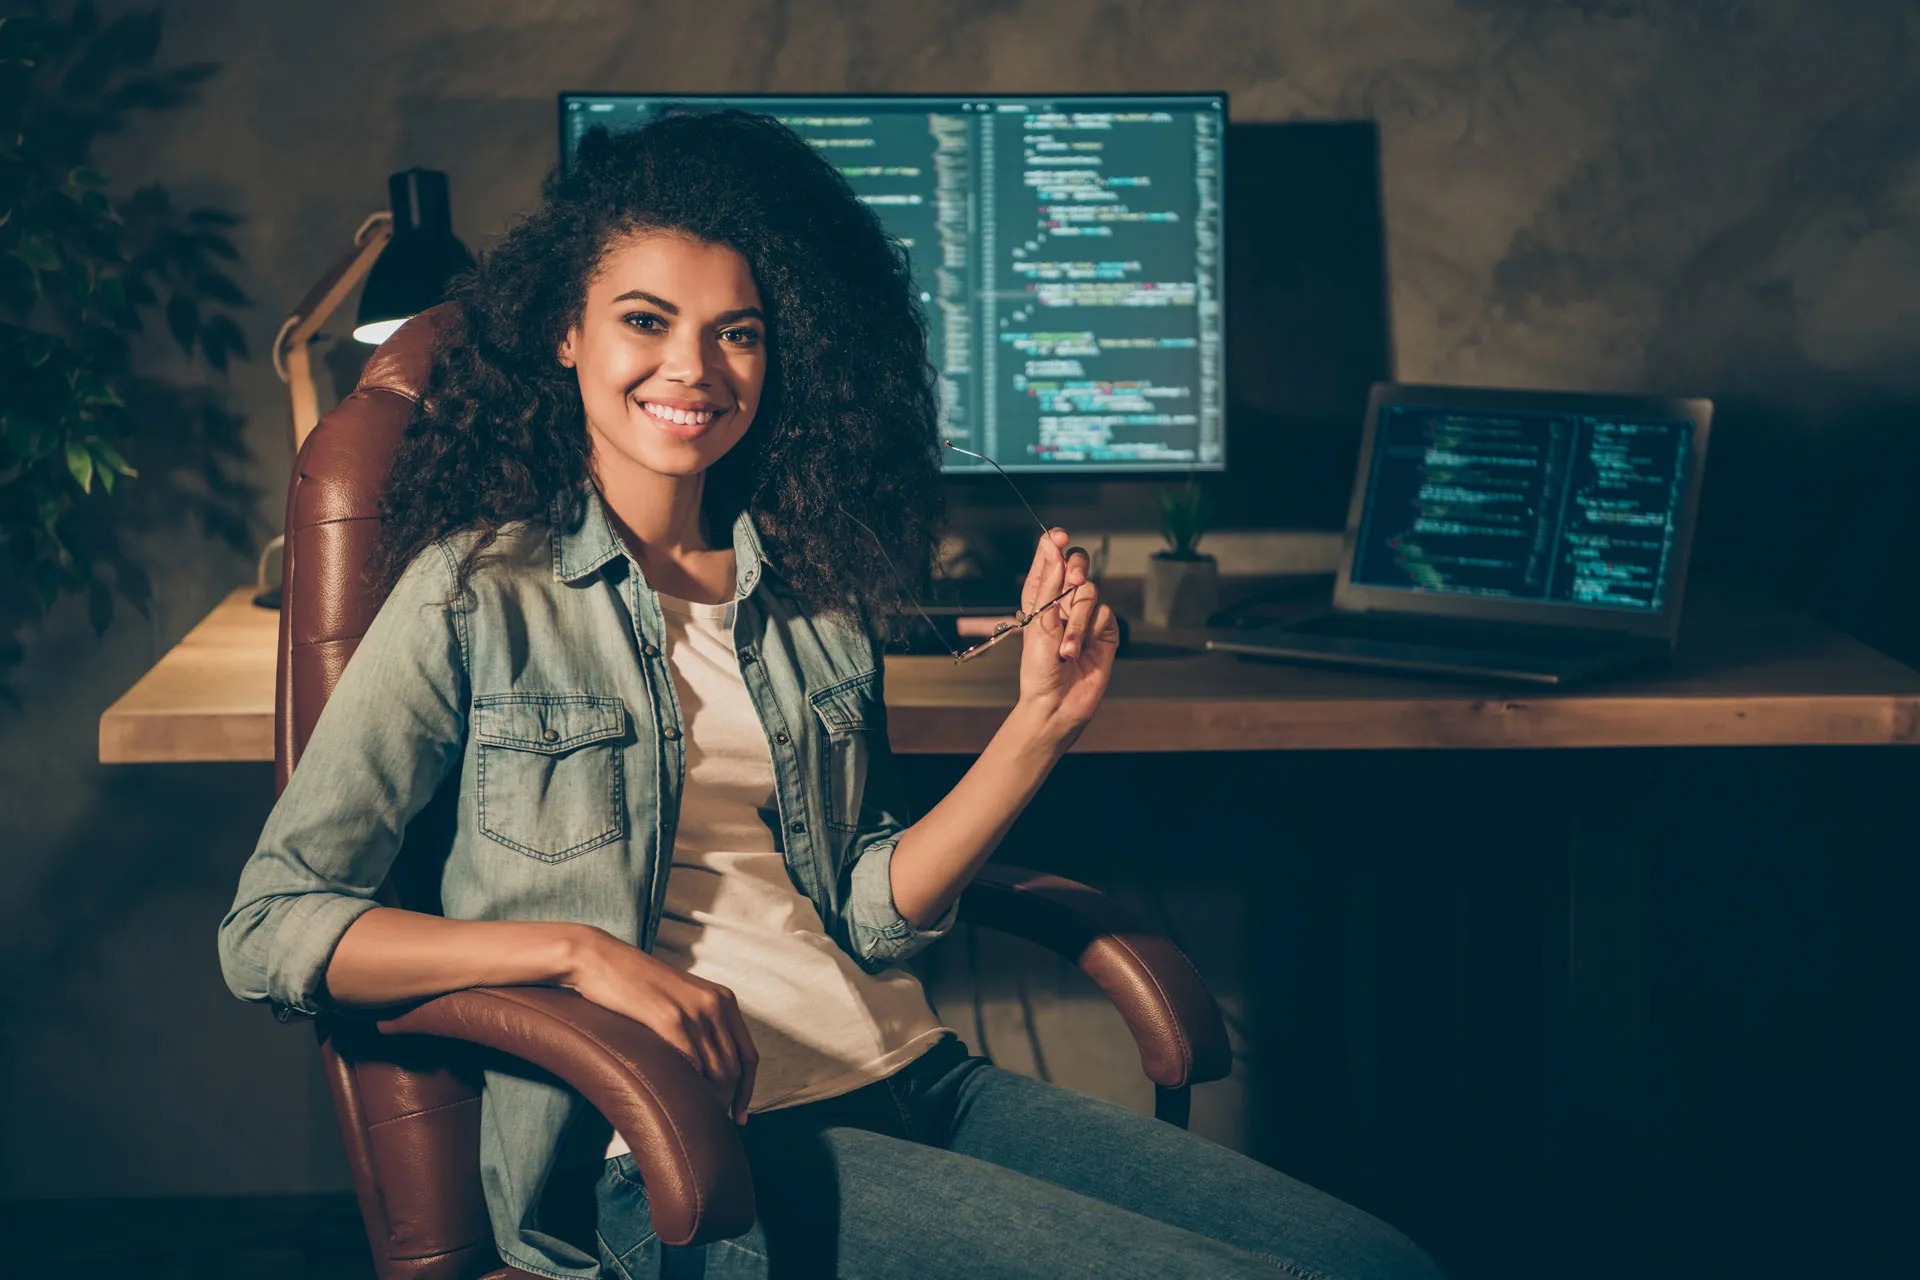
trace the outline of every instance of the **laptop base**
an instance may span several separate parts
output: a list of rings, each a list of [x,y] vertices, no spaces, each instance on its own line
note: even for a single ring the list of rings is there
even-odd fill
[[[1666,642],[1605,632],[1371,613],[1337,612],[1207,641],[1207,649],[1252,657],[1339,667],[1375,669],[1564,688],[1657,660],[1669,651]]]

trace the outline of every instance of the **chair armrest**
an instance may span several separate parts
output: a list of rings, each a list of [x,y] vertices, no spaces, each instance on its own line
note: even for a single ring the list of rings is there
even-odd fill
[[[962,894],[958,919],[1030,940],[1077,964],[1115,1005],[1138,1044],[1143,1071],[1158,1087],[1173,1089],[1225,1078],[1231,1070],[1230,1047],[1220,1010],[1187,956],[1128,909],[1095,888],[1064,878],[1012,866],[988,864]]]
[[[749,1228],[756,1212],[749,1168],[737,1127],[691,1063],[650,1029],[567,990],[543,987],[483,987],[458,990],[375,1020],[382,1033],[436,1036],[494,1048],[544,1069],[579,1091],[628,1142],[645,1184],[655,1230],[666,1244],[685,1245],[738,1235]]]

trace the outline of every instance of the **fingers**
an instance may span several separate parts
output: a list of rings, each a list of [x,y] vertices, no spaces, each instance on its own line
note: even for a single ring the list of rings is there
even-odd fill
[[[1119,630],[1116,616],[1110,606],[1100,603],[1090,625],[1086,646],[1092,648],[1103,648],[1110,647],[1116,649],[1119,641]]]
[[[605,973],[609,981],[576,986],[583,996],[647,1026],[678,1052],[709,1082],[721,1102],[738,1120],[745,1121],[759,1061],[748,1027],[731,989],[676,970],[634,947],[619,947],[613,953],[621,962]]]
[[[689,1055],[714,1088],[730,1113],[743,1114],[745,1104],[740,1093],[740,1082],[746,1070],[741,1045],[752,1046],[732,992],[725,987],[688,977],[695,987],[680,1004],[680,1028],[692,1050]]]
[[[686,1015],[690,1023],[689,1032],[698,1050],[702,1074],[717,1087],[727,1105],[731,1105],[740,1070],[731,1035],[725,1028],[725,1018],[717,1002],[710,1007],[688,1010]]]
[[[1066,530],[1056,527],[1046,531],[1038,541],[1022,595],[1022,612],[1031,613],[1064,590],[1065,564],[1062,552],[1070,540]]]
[[[1075,658],[1082,652],[1095,616],[1096,607],[1100,609],[1097,586],[1086,579],[1088,560],[1083,549],[1074,548],[1066,575],[1069,584],[1077,584],[1073,595],[1058,606],[1064,617],[1064,626],[1059,645],[1059,656],[1063,661]]]
[[[740,1073],[731,1110],[736,1123],[744,1124],[747,1120],[757,1072],[758,1055],[744,1017],[740,1012],[736,1001],[730,995],[725,1007],[738,1061],[740,1065]]]

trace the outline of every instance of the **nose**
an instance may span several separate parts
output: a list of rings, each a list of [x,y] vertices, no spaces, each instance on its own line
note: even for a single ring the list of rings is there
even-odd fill
[[[663,378],[691,387],[705,386],[708,381],[710,362],[706,336],[697,326],[683,325],[675,326],[666,343],[659,372]]]

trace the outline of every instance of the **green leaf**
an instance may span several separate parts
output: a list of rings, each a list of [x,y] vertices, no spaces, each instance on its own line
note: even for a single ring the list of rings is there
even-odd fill
[[[29,458],[34,455],[39,431],[37,425],[20,418],[9,416],[0,416],[0,440],[20,458]]]
[[[84,372],[77,375],[73,381],[74,394],[84,403],[90,405],[105,404],[120,407],[125,407],[122,399],[113,387],[95,375]]]
[[[250,354],[243,332],[230,316],[223,313],[216,313],[208,318],[203,329],[203,338],[210,350],[217,343],[224,354],[235,355],[242,359],[250,359]]]
[[[225,344],[223,335],[210,324],[202,330],[200,335],[204,357],[210,366],[218,372],[225,373],[228,367],[228,349]]]
[[[128,195],[122,203],[126,213],[145,219],[163,219],[171,211],[171,197],[163,185],[150,183],[136,189]]]
[[[142,14],[125,15],[116,25],[124,30],[120,45],[120,65],[129,68],[150,65],[157,51],[162,34],[162,14],[157,8]]]
[[[116,326],[124,326],[131,315],[124,282],[119,276],[107,275],[97,280],[94,292],[95,303],[103,317]]]
[[[103,441],[98,441],[93,444],[92,450],[98,462],[111,471],[126,477],[137,477],[138,473],[112,445]]]
[[[1181,491],[1162,490],[1159,496],[1162,534],[1175,558],[1188,558],[1193,556],[1211,521],[1214,510],[1211,495],[1191,478]]]
[[[151,584],[145,571],[135,561],[122,557],[114,561],[116,579],[121,595],[132,603],[136,610],[146,616],[151,598]]]
[[[23,236],[13,252],[22,260],[39,271],[58,271],[62,264],[58,252],[46,238],[36,235]]]
[[[170,331],[184,354],[191,355],[200,326],[199,309],[195,301],[187,295],[177,293],[169,300],[166,310],[167,323]]]
[[[0,431],[9,445],[22,457],[30,461],[43,457],[47,450],[48,429],[38,422],[19,418],[9,418],[0,423]]]
[[[174,85],[166,79],[149,75],[136,77],[122,82],[99,99],[101,108],[109,113],[121,113],[134,110],[156,111],[177,108],[194,100],[194,95],[189,89]]]
[[[74,168],[68,175],[68,182],[76,187],[89,188],[105,187],[109,181],[108,177],[97,170],[87,166]]]
[[[63,583],[63,576],[55,562],[44,560],[35,566],[34,577],[39,601],[43,611],[50,611],[57,600]]]
[[[99,220],[117,225],[124,225],[124,221],[109,199],[102,192],[95,190],[82,191],[79,203],[83,209]]]
[[[250,305],[250,300],[234,281],[223,273],[210,269],[201,271],[196,282],[197,292],[203,298],[233,307],[242,307]]]
[[[106,582],[95,576],[88,583],[88,610],[89,620],[97,636],[104,633],[112,619],[114,603],[112,591]]]
[[[167,74],[167,80],[175,86],[186,87],[201,83],[218,73],[223,64],[216,62],[196,62],[179,66]]]
[[[237,250],[229,238],[216,232],[200,231],[193,234],[193,241],[213,255],[227,261],[237,261],[238,256]]]
[[[0,305],[22,312],[29,310],[39,297],[38,273],[13,254],[0,255]]]
[[[89,493],[94,470],[94,460],[86,446],[78,442],[69,442],[65,452],[69,470],[82,490]]]

